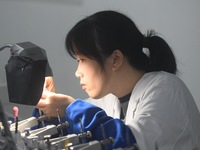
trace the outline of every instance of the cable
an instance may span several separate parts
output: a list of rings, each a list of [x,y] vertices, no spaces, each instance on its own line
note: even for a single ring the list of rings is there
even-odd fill
[[[0,51],[1,51],[6,48],[12,48],[13,46],[13,44],[7,44],[5,45],[1,47],[0,46]]]

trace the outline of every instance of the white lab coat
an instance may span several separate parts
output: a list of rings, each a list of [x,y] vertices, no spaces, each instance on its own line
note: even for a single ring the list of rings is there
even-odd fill
[[[129,126],[133,133],[136,139],[138,146],[140,150],[200,150],[200,115],[197,107],[192,96],[189,91],[185,85],[178,77],[168,73],[164,72],[153,72],[151,73],[146,73],[138,82],[134,88],[131,95],[128,106],[127,113],[125,119],[125,124]],[[120,118],[120,103],[117,97],[111,94],[110,94],[105,97],[101,99],[95,100],[90,98],[86,100],[100,107],[105,110],[108,115],[114,118]]]

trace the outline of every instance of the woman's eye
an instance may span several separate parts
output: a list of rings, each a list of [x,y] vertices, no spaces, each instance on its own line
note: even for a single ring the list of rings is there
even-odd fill
[[[77,59],[77,62],[83,62],[83,59]]]

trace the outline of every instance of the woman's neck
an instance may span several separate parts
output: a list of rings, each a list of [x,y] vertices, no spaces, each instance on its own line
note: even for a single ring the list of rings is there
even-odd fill
[[[119,98],[124,96],[132,92],[132,91],[139,80],[141,79],[145,72],[136,70],[129,66],[129,67],[122,68],[124,69],[120,71],[119,72],[116,76],[116,81],[115,79],[116,83],[113,85],[115,86],[113,92],[113,94],[117,96]]]

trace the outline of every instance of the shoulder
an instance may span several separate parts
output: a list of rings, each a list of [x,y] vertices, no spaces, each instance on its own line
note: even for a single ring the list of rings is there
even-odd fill
[[[144,75],[141,79],[136,86],[136,87],[139,86],[153,87],[157,86],[168,87],[180,87],[185,86],[184,82],[177,76],[173,74],[162,71],[158,71],[160,72],[152,72],[144,74]]]
[[[176,75],[161,71],[157,72],[146,73],[141,79],[140,79],[136,85],[133,90],[132,95],[135,98],[133,99],[138,99],[138,101],[145,100],[148,96],[148,100],[150,98],[151,100],[156,99],[160,101],[167,99],[179,99],[179,100],[186,97],[192,98],[190,91],[188,89],[182,80],[177,76]]]

